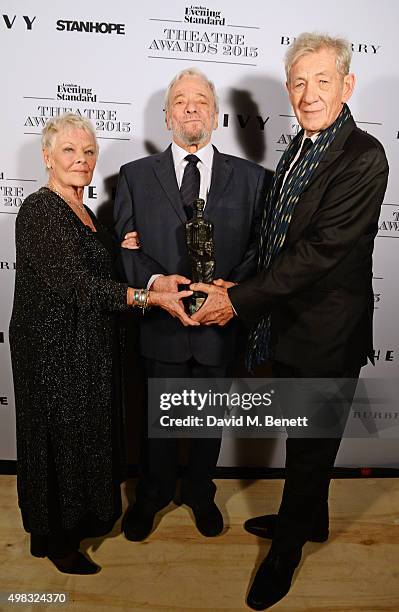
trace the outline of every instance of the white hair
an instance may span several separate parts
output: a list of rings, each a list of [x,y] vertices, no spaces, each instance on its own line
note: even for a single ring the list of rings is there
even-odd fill
[[[212,94],[214,100],[214,104],[215,112],[218,113],[219,111],[219,102],[215,87],[213,82],[202,72],[196,68],[192,67],[183,70],[176,75],[169,84],[166,90],[165,96],[164,107],[165,111],[169,111],[170,99],[171,91],[174,85],[181,79],[187,76],[194,76],[200,78],[209,88]]]
[[[99,149],[94,128],[91,122],[87,119],[78,115],[76,115],[70,112],[67,112],[55,118],[53,118],[47,121],[42,131],[42,149],[49,151],[53,148],[55,137],[59,132],[72,128],[82,129],[92,136],[94,140],[97,154],[98,154]]]
[[[312,33],[306,32],[299,35],[294,42],[289,48],[285,56],[285,70],[288,81],[292,66],[304,55],[326,49],[332,49],[336,54],[336,66],[338,73],[344,76],[349,73],[352,54],[351,47],[348,41],[342,38],[334,38],[326,34]]]

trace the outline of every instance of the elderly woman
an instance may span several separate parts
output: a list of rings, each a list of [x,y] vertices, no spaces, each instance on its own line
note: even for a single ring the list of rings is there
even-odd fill
[[[43,131],[43,153],[48,172],[48,184],[25,199],[16,221],[17,272],[10,335],[17,419],[18,492],[24,527],[31,535],[31,552],[33,556],[48,557],[62,573],[91,574],[101,569],[78,550],[83,537],[105,535],[121,514],[120,490],[122,458],[118,399],[117,352],[113,313],[135,307],[161,306],[187,325],[194,324],[184,312],[180,300],[192,292],[160,293],[132,288],[115,280],[113,270],[114,242],[83,202],[84,187],[90,183],[96,163],[98,151],[94,130],[89,122],[72,114],[66,114],[48,122]]]

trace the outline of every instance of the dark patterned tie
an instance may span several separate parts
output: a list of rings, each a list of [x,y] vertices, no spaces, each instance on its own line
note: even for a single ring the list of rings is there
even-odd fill
[[[200,182],[200,173],[197,165],[199,158],[195,155],[189,154],[184,159],[188,162],[185,168],[181,185],[180,192],[184,208],[188,219],[193,218],[193,201],[199,198]]]

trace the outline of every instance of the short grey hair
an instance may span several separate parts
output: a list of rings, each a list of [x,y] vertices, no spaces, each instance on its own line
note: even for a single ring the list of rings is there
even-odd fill
[[[199,78],[205,82],[208,86],[211,91],[214,101],[215,112],[218,113],[219,111],[219,102],[214,83],[202,72],[196,68],[192,67],[183,70],[176,75],[169,84],[166,90],[165,97],[164,106],[164,110],[167,111],[169,110],[170,100],[171,91],[175,84],[181,79],[187,76],[194,76]]]
[[[307,54],[320,51],[322,49],[332,49],[336,54],[336,66],[338,73],[345,77],[349,72],[352,55],[351,44],[345,39],[332,37],[326,34],[312,33],[306,32],[299,35],[294,42],[289,48],[285,56],[285,69],[287,80],[289,80],[290,71],[292,67],[300,57]]]
[[[42,131],[42,148],[49,151],[53,148],[55,137],[59,132],[72,128],[73,129],[82,129],[92,136],[94,140],[96,148],[96,152],[98,155],[99,148],[94,127],[88,119],[74,114],[70,112],[67,112],[59,116],[51,119],[47,121]]]

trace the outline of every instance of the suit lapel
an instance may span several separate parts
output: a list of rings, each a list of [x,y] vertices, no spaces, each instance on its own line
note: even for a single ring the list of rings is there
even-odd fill
[[[233,171],[228,158],[222,154],[214,146],[214,153],[211,183],[210,188],[205,209],[205,214],[208,218],[212,210],[217,204],[225,189]]]
[[[182,222],[185,223],[187,220],[183,207],[178,187],[171,149],[171,145],[155,159],[154,166],[154,172],[162,187],[167,197],[170,204]]]
[[[165,151],[155,158],[154,163],[154,172],[164,191],[170,204],[183,223],[187,221],[181,200],[180,193],[178,187],[171,149],[170,145]],[[214,146],[214,153],[211,183],[204,214],[208,217],[213,208],[216,206],[225,189],[233,171],[230,164],[228,157],[223,155]]]

